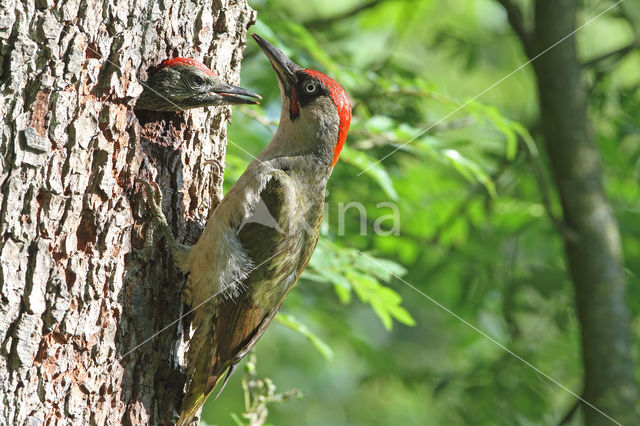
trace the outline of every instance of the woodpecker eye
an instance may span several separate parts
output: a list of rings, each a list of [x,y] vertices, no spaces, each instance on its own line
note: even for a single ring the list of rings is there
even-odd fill
[[[194,84],[199,86],[204,84],[204,79],[201,77],[197,75],[196,74],[193,78],[193,82]]]
[[[315,93],[318,89],[317,85],[313,82],[306,82],[304,86],[304,90],[307,94],[311,94]]]

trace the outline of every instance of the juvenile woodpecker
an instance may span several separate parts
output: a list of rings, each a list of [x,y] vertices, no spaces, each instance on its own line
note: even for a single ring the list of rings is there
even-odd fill
[[[195,309],[192,324],[194,332],[186,358],[187,377],[186,391],[177,425],[188,425],[226,372],[228,379],[241,359],[251,350],[268,326],[305,268],[316,245],[322,220],[326,185],[346,139],[351,119],[351,104],[345,91],[332,79],[320,72],[301,68],[275,47],[257,35],[252,36],[269,59],[276,74],[280,89],[282,104],[279,126],[271,142],[248,167],[211,215],[200,238],[194,246],[189,248],[179,245],[173,237],[151,186],[146,184],[147,198],[154,216],[164,234],[180,268],[189,274],[185,294],[187,303]]]
[[[159,111],[179,111],[192,108],[233,104],[256,104],[261,97],[255,93],[241,87],[232,86],[224,82],[210,69],[199,61],[189,58],[176,57],[164,61],[150,71],[148,80],[143,84],[144,88],[135,105],[135,109],[139,109]]]

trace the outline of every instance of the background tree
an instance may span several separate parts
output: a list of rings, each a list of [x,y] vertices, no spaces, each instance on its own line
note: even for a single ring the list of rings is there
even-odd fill
[[[143,196],[133,181],[139,177],[156,181],[163,190],[175,234],[186,242],[194,243],[221,187],[221,171],[207,165],[208,159],[224,163],[226,126],[231,114],[228,108],[204,109],[182,113],[134,113],[131,100],[139,94],[148,68],[176,55],[196,58],[206,63],[228,82],[237,83],[247,29],[256,17],[245,1],[99,2],[93,1],[43,2],[5,1],[0,8],[0,111],[3,118],[0,140],[0,262],[1,266],[0,355],[0,417],[8,424],[41,424],[60,421],[64,424],[157,424],[169,421],[180,406],[184,379],[180,373],[181,351],[188,337],[182,335],[182,323],[171,322],[181,316],[180,290],[183,280],[161,244],[149,258],[135,253],[134,248],[142,248],[142,232],[148,217]],[[160,330],[166,330],[151,341],[146,340]]]
[[[564,220],[559,230],[564,241],[569,272],[575,288],[577,313],[580,322],[585,381],[583,398],[623,424],[637,423],[640,419],[635,409],[638,398],[637,386],[633,373],[634,367],[629,314],[625,299],[625,278],[622,263],[622,250],[619,231],[603,188],[601,157],[593,138],[590,121],[587,115],[586,88],[581,79],[581,64],[578,59],[575,38],[570,37],[534,61],[539,93],[541,129],[562,208]],[[559,2],[536,0],[534,28],[531,33],[527,30],[519,7],[508,0],[501,0],[509,16],[510,22],[531,59],[576,30],[576,17],[580,2],[572,0]],[[587,424],[607,424],[611,422],[588,405],[583,405]]]
[[[281,310],[324,341],[334,357],[328,363],[314,346],[282,327],[271,327],[257,347],[258,370],[283,389],[300,388],[305,398],[271,407],[269,420],[276,424],[575,424],[614,423],[595,411],[585,411],[576,396],[582,396],[621,424],[637,423],[638,401],[633,395],[638,371],[632,344],[639,336],[640,210],[640,119],[640,54],[637,50],[640,9],[635,3],[592,0],[573,2],[470,0],[443,2],[427,0],[312,1],[301,4],[274,0],[251,3],[260,12],[256,31],[281,44],[301,64],[330,73],[347,86],[354,100],[355,114],[346,148],[330,182],[326,231],[306,276]],[[254,154],[267,142],[279,110],[277,92],[257,50],[250,46],[243,67],[243,82],[264,95],[263,109],[235,115],[229,137]],[[240,378],[234,378],[221,398],[205,407],[204,419],[211,423],[236,424],[227,412],[242,413]],[[395,202],[400,213],[400,236],[374,234],[373,223],[391,212],[376,205],[387,200]],[[231,184],[251,157],[230,146],[225,184]],[[345,232],[340,232],[340,204],[358,201],[365,207],[367,236],[361,234],[361,215],[356,208],[346,211]],[[514,70],[585,23],[590,23],[551,52],[544,62]],[[572,191],[567,190],[565,182],[574,165],[596,165]],[[572,392],[567,391],[459,320],[465,320]],[[404,283],[409,283],[460,317],[453,317]],[[592,217],[597,224],[586,226],[581,218],[592,208],[601,213]],[[381,268],[362,254],[393,262]],[[575,268],[593,268],[587,280]],[[579,245],[569,241],[571,233],[582,234]],[[593,336],[604,332],[605,344],[593,342]],[[530,41],[526,51],[519,36],[526,33]],[[586,206],[584,188],[593,191]],[[583,308],[597,299],[597,309]],[[596,163],[584,162],[584,152]],[[584,261],[576,262],[576,249]]]

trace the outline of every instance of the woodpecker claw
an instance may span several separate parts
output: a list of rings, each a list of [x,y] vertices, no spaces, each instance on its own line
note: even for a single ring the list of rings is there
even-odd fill
[[[143,179],[137,178],[135,181],[144,185],[148,203],[151,208],[152,215],[154,219],[159,219],[163,220],[166,224],[166,219],[162,210],[160,206],[162,205],[162,194],[154,181],[153,185],[147,181]]]
[[[152,219],[147,228],[143,247],[140,249],[133,249],[133,251],[142,257],[146,259],[151,258],[153,251],[153,247],[155,240],[155,232],[157,228],[156,222]]]
[[[139,178],[135,181],[144,185],[146,195],[152,216],[152,220],[148,227],[145,239],[144,248],[140,251],[146,255],[151,251],[154,244],[155,231],[159,228],[162,232],[166,239],[169,247],[176,258],[177,262],[180,264],[186,256],[186,247],[178,243],[173,235],[167,220],[161,208],[162,202],[162,195],[160,190],[155,182],[150,183],[143,179]]]

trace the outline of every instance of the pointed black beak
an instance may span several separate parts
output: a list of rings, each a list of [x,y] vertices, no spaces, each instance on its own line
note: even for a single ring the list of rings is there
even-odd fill
[[[249,90],[236,86],[229,85],[225,83],[221,83],[215,87],[216,88],[211,91],[221,97],[226,104],[259,104],[258,100],[262,99],[261,96]]]
[[[292,88],[296,84],[297,80],[296,72],[303,69],[292,61],[277,48],[255,33],[251,35],[263,51],[270,61],[274,70],[284,89],[286,94],[290,96]]]

